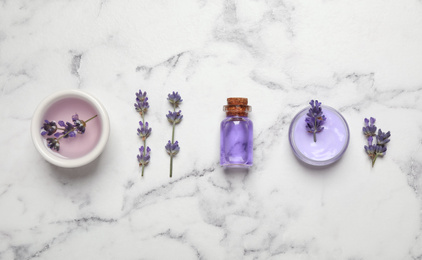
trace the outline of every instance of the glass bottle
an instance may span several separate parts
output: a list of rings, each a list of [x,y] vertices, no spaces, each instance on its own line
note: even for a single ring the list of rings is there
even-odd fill
[[[248,98],[228,98],[223,110],[226,112],[227,117],[221,122],[220,137],[220,165],[229,168],[246,168],[252,166],[253,162],[253,122],[248,118],[248,114],[251,110],[251,108],[248,104]]]

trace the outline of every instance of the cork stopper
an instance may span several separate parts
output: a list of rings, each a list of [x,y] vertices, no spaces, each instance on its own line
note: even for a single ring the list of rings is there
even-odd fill
[[[227,105],[224,106],[223,111],[225,111],[227,116],[243,116],[248,117],[248,112],[252,111],[251,106],[248,106],[248,100],[247,98],[233,97],[231,98],[227,98]]]

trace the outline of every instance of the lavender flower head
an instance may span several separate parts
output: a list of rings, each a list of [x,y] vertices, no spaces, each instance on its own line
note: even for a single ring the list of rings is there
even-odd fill
[[[136,99],[136,103],[134,104],[135,108],[136,111],[141,114],[141,116],[145,114],[147,111],[149,107],[148,98],[146,97],[142,100]],[[147,93],[145,92],[144,92],[145,94]]]
[[[370,118],[370,119],[365,118],[364,121],[365,126],[362,129],[363,132],[366,137],[373,136],[377,135],[376,134],[377,127],[374,124],[376,120],[375,118],[371,117]]]
[[[323,114],[321,106],[322,103],[317,100],[311,100],[309,104],[311,105],[311,107],[308,112],[305,120],[306,124],[306,128],[308,132],[313,134],[314,140],[315,143],[316,141],[316,133],[323,131],[324,127],[322,126],[326,118]]]
[[[366,117],[364,120],[365,128],[364,126],[362,130],[364,135],[367,137],[368,144],[363,147],[370,158],[372,162],[372,167],[373,167],[377,158],[381,156],[381,157],[385,155],[387,150],[386,144],[390,141],[389,137],[391,136],[390,132],[385,133],[380,129],[378,130],[378,134],[376,134],[377,127],[374,124],[376,120],[372,117],[368,120]],[[376,140],[374,143],[374,136],[374,135]]]
[[[145,126],[142,121],[139,121],[140,128],[137,129],[138,135],[144,140],[150,136],[152,129],[153,128],[149,128],[148,122],[145,123]]]
[[[145,100],[147,98],[146,95],[147,97],[147,92],[145,91],[146,92],[142,92],[140,89],[138,93],[134,93],[136,94],[136,100],[137,102],[141,102]]]
[[[76,114],[72,116],[72,120],[76,129],[77,133],[82,134],[84,134],[86,129],[86,124],[83,120],[79,119],[79,118],[78,114]]]
[[[58,124],[63,127],[64,127],[64,129],[62,133],[59,134],[64,136],[63,137],[63,138],[74,137],[76,137],[77,133],[75,126],[69,122],[64,123],[64,121],[58,121]]]
[[[372,160],[373,157],[374,159],[375,153],[376,146],[372,144],[373,142],[373,138],[374,137],[370,136],[367,138],[368,144],[369,145],[365,145],[364,148],[366,152]]]
[[[178,107],[179,105],[183,100],[182,100],[180,95],[176,92],[173,91],[171,94],[168,94],[168,98],[167,99],[174,107]]]
[[[371,159],[372,161],[372,166],[374,166],[375,161],[377,158],[377,157],[381,156],[381,157],[385,155],[387,150],[386,146],[381,144],[373,143],[373,138],[374,137],[370,136],[367,138],[368,142],[368,146],[365,145],[364,148],[366,152]]]
[[[148,164],[150,160],[150,154],[151,150],[148,146],[145,151],[144,146],[141,146],[139,149],[140,153],[137,157],[139,164],[139,166],[144,166]]]
[[[47,134],[49,136],[53,135],[57,130],[57,126],[55,121],[51,121],[45,120],[43,126],[41,128],[41,135],[43,136]]]
[[[165,147],[166,150],[169,155],[172,156],[177,155],[180,150],[180,148],[178,144],[178,141],[176,141],[176,142],[172,144],[170,140],[169,140]]]
[[[177,124],[180,123],[183,117],[183,115],[181,115],[181,110],[180,110],[176,112],[173,112],[169,111],[169,112],[166,116],[169,122],[173,124]]]
[[[391,135],[389,130],[387,133],[382,132],[382,131],[380,128],[378,131],[378,135],[376,136],[377,144],[382,145],[384,145],[391,141],[390,140],[389,138]]]
[[[60,145],[59,141],[55,138],[47,138],[47,145],[50,149],[54,150],[59,151],[60,147]]]

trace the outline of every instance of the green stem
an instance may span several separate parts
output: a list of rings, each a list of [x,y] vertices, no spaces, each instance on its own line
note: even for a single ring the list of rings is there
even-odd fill
[[[375,162],[378,156],[377,154],[372,161],[372,167],[374,167]]]
[[[314,142],[316,142],[316,130],[315,128],[313,135],[314,138]],[[317,119],[315,116],[315,121],[314,125],[316,128],[317,123]]]
[[[143,153],[144,151],[144,155],[145,157],[146,149],[146,138],[144,138],[143,143],[144,149]],[[141,114],[143,126],[145,127],[145,122],[143,113]],[[144,170],[145,166],[143,163],[142,168],[142,172],[141,176],[143,177],[144,175]]]
[[[314,131],[313,136],[314,142],[316,142],[316,133]]]
[[[175,123],[173,123],[172,134],[172,145],[174,143],[174,139],[175,127]]]
[[[93,119],[97,117],[97,115],[94,116],[85,121],[85,123],[86,123]]]
[[[170,160],[170,178],[172,178],[173,161],[173,156],[171,155],[170,154],[171,159]],[[173,122],[172,133],[172,139],[171,144],[174,144],[174,140],[175,128],[175,122]],[[173,112],[177,111],[176,110],[176,106],[174,104],[173,106]]]
[[[170,160],[170,179],[172,176],[173,160],[173,156],[171,155],[170,155],[171,159]],[[175,127],[175,123],[173,123],[172,136],[172,140],[171,144],[174,144],[174,137]]]
[[[57,139],[58,141],[69,134],[70,132],[74,131],[76,127],[73,128],[67,132],[63,135],[61,136]]]
[[[171,159],[170,160],[170,178],[172,178],[172,174],[173,162],[173,157],[174,156],[170,155]]]

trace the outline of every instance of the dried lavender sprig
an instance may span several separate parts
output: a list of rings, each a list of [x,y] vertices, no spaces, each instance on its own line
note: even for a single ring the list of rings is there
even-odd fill
[[[72,115],[72,119],[75,125],[68,122],[65,123],[61,120],[57,123],[64,128],[58,128],[57,126],[53,133],[52,131],[48,132],[49,128],[54,121],[49,122],[48,120],[45,120],[44,126],[40,128],[48,133],[44,133],[41,130],[41,135],[45,135],[45,134],[50,135],[54,134],[55,138],[47,138],[47,145],[50,149],[55,150],[58,152],[60,148],[60,144],[59,140],[63,138],[74,137],[78,134],[85,134],[86,123],[93,119],[97,117],[97,115],[94,116],[85,121],[79,119],[78,114]],[[63,133],[54,133],[58,130],[63,130]],[[83,132],[81,130],[83,126]]]
[[[363,147],[370,158],[372,162],[372,167],[374,167],[375,162],[377,158],[381,156],[381,157],[385,155],[387,150],[386,144],[391,141],[389,140],[391,135],[389,130],[387,133],[382,132],[382,130],[378,128],[378,134],[376,134],[377,127],[374,124],[376,119],[371,117],[369,120],[366,117],[364,120],[365,128],[364,126],[362,130],[364,135],[367,137],[368,144]],[[375,143],[374,140],[373,136],[375,136]]]
[[[178,141],[174,142],[175,126],[181,122],[183,117],[183,115],[181,115],[181,110],[177,111],[176,110],[176,109],[180,104],[183,101],[181,97],[178,92],[174,92],[169,94],[167,100],[172,104],[173,108],[173,112],[169,111],[169,112],[166,116],[168,120],[172,125],[172,139],[170,143],[170,139],[165,147],[165,148],[167,152],[170,156],[170,178],[172,177],[173,165],[173,158],[180,150],[180,148],[178,144]]]
[[[147,92],[143,92],[140,89],[139,92],[135,93],[136,97],[135,110],[141,115],[142,121],[139,122],[140,128],[137,129],[138,134],[141,138],[143,142],[143,146],[139,148],[141,153],[137,156],[139,164],[139,166],[142,166],[142,172],[141,176],[144,177],[144,170],[150,159],[150,153],[151,149],[146,146],[146,140],[150,135],[152,130],[149,126],[148,122],[145,122],[145,115],[149,109],[149,105],[148,101]]]
[[[321,106],[322,103],[317,100],[311,100],[309,104],[311,105],[311,107],[308,112],[305,120],[306,124],[306,128],[308,132],[313,134],[314,142],[316,142],[316,133],[323,131],[324,127],[322,126],[326,118],[323,114]]]

